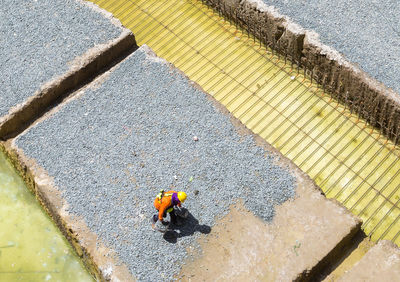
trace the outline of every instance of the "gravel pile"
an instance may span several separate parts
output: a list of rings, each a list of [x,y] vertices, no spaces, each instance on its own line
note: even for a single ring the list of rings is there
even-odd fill
[[[360,0],[356,1],[338,0],[334,1],[324,0],[311,0],[307,1],[301,0],[259,0],[264,2],[268,5],[277,7],[282,14],[287,15],[306,29],[314,30],[320,34],[321,41],[325,44],[333,47],[348,58],[351,62],[356,63],[365,71],[389,87],[400,93],[400,82],[398,72],[400,68],[400,6],[398,0]]]
[[[0,80],[1,92],[0,99],[0,117],[5,115],[11,107],[23,102],[37,91],[42,84],[62,74],[68,70],[68,62],[83,54],[90,48],[98,44],[105,43],[114,38],[118,37],[122,30],[114,25],[106,18],[98,12],[93,10],[86,5],[74,0],[9,0],[0,2]]]
[[[201,234],[209,232],[216,220],[228,212],[228,207],[239,199],[244,199],[246,207],[265,220],[272,220],[275,206],[294,196],[294,179],[289,172],[273,164],[273,159],[261,148],[256,146],[252,136],[240,136],[228,117],[218,111],[204,93],[192,86],[188,80],[170,66],[147,54],[142,47],[117,67],[97,89],[86,89],[84,94],[64,105],[60,111],[19,137],[17,143],[27,156],[33,158],[53,176],[56,184],[69,204],[69,212],[84,218],[89,227],[114,249],[136,278],[142,281],[170,280],[179,270],[187,255],[186,249],[189,245],[198,248],[194,240]],[[154,213],[153,200],[161,188],[183,190],[188,193],[188,200],[184,203],[191,213],[186,225],[165,236],[152,230],[149,219]]]

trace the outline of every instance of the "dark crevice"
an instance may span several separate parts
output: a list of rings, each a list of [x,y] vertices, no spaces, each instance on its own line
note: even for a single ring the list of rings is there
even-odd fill
[[[361,230],[359,230],[359,231],[352,239],[347,249],[344,250],[340,253],[338,255],[335,259],[336,260],[329,263],[325,265],[325,267],[321,269],[320,273],[315,278],[316,281],[322,281],[326,279],[337,267],[343,263],[345,259],[349,257],[359,246],[362,241],[366,238],[367,238],[366,234]]]

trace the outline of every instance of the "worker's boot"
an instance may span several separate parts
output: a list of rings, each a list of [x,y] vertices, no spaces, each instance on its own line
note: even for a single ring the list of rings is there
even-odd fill
[[[168,230],[169,225],[168,222],[157,220],[157,221],[154,226],[155,229],[163,233],[167,232]]]

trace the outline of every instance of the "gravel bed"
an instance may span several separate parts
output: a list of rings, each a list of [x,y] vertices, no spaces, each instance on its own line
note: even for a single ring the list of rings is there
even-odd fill
[[[147,54],[146,47],[141,47],[113,71],[99,87],[86,89],[83,93],[63,106],[57,113],[18,137],[17,144],[29,158],[33,158],[50,173],[69,205],[69,212],[84,218],[89,227],[114,249],[136,278],[141,281],[171,280],[178,272],[187,255],[187,246],[198,248],[195,240],[201,233],[209,233],[216,220],[228,212],[228,207],[239,199],[244,199],[246,207],[265,220],[272,220],[275,206],[294,196],[295,179],[290,172],[275,165],[272,156],[255,144],[252,136],[240,136],[228,117],[217,109],[203,92],[193,87],[189,81],[169,65]],[[188,199],[185,203],[192,215],[186,224],[165,236],[152,230],[149,219],[154,213],[153,200],[161,188],[183,190],[188,193]]]
[[[8,113],[10,108],[25,101],[28,97],[33,96],[34,92],[38,90],[42,84],[64,73],[69,68],[67,63],[71,61],[76,57],[82,55],[90,48],[98,44],[105,43],[121,34],[122,29],[114,25],[103,15],[84,4],[75,0],[9,0],[0,2],[0,84],[1,88],[0,103],[0,117]]]
[[[356,1],[338,0],[334,1],[324,0],[258,0],[263,1],[268,5],[275,6],[283,14],[288,16],[305,28],[313,30],[320,34],[321,42],[333,47],[348,58],[351,62],[356,63],[366,72],[400,94],[400,82],[398,72],[400,68],[400,5],[398,0],[360,0]]]

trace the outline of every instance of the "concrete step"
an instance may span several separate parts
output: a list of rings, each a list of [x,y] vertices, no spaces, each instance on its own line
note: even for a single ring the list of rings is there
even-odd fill
[[[390,241],[383,240],[379,242],[366,253],[359,262],[356,263],[353,268],[344,273],[342,277],[337,281],[380,281],[385,282],[400,281],[400,249]]]

